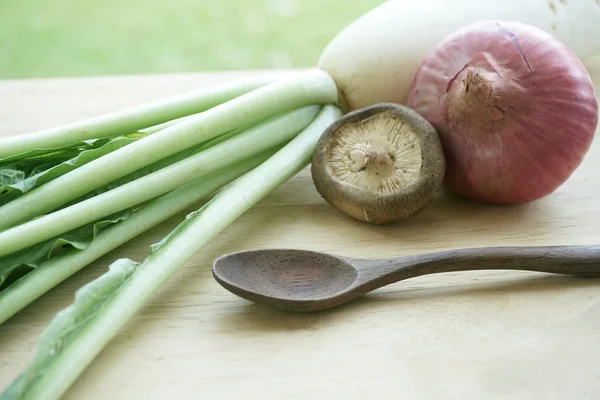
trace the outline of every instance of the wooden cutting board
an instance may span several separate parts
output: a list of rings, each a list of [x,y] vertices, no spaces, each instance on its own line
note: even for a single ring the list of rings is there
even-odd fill
[[[399,398],[416,399],[596,399],[600,394],[600,280],[508,271],[451,273],[419,278],[388,286],[337,310],[305,315],[289,314],[266,309],[231,295],[213,280],[210,270],[212,261],[220,254],[253,248],[282,247],[311,249],[359,257],[387,257],[463,247],[518,245],[600,244],[600,139],[596,140],[580,169],[552,195],[527,205],[506,207],[477,204],[442,193],[428,210],[406,223],[382,227],[368,226],[341,215],[318,196],[307,169],[277,189],[220,234],[163,286],[97,358],[66,394],[66,399],[295,399],[318,398],[363,399]],[[14,135],[79,119],[207,85],[265,71],[229,73],[7,81],[0,82],[0,136]],[[71,303],[76,289],[104,272],[110,263],[120,256],[143,260],[150,244],[157,242],[183,219],[189,209],[98,260],[55,288],[0,327],[0,391],[5,387],[34,356],[38,336],[56,312]],[[600,68],[591,71],[600,83]]]

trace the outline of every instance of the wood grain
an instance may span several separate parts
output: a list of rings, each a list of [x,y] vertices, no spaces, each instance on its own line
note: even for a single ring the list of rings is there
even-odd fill
[[[64,397],[68,399],[148,399],[171,398],[248,399],[362,398],[457,399],[596,399],[600,389],[600,280],[551,276],[531,272],[477,271],[428,276],[388,286],[344,307],[316,314],[289,314],[265,309],[232,295],[212,279],[210,265],[221,254],[254,248],[283,247],[324,251],[352,257],[382,258],[458,248],[486,246],[600,244],[600,139],[596,141],[581,167],[554,194],[528,205],[507,207],[476,204],[442,192],[425,212],[407,222],[381,227],[350,220],[321,199],[312,184],[308,168],[276,190],[220,234],[171,279],[104,350]],[[12,135],[39,129],[255,72],[15,81],[0,82],[0,135]],[[122,246],[64,282],[0,327],[0,389],[7,385],[33,357],[38,335],[57,311],[71,303],[75,289],[104,272],[111,261],[122,256],[142,260],[151,244],[159,240],[184,218],[184,212]],[[600,83],[600,68],[592,73]]]
[[[499,270],[529,271],[600,278],[600,246],[572,245],[568,246],[522,246],[465,248],[382,259],[361,259],[338,256],[334,254],[308,250],[288,249],[258,249],[227,254],[217,258],[213,264],[213,276],[224,288],[241,297],[273,309],[298,312],[313,312],[333,308],[354,300],[374,290],[400,281],[433,274],[464,271]]]

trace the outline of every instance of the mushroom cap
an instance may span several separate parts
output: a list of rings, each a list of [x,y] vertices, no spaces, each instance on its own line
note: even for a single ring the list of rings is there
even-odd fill
[[[340,211],[356,219],[373,224],[381,224],[409,218],[419,213],[429,206],[442,185],[445,172],[445,157],[439,137],[433,126],[413,109],[402,105],[390,103],[379,103],[346,114],[327,128],[317,143],[312,159],[311,171],[314,185],[322,197]]]

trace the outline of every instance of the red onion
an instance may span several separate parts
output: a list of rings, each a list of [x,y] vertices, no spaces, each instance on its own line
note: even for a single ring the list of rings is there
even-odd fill
[[[511,204],[528,202],[550,194],[566,181],[582,161],[592,142],[598,120],[598,107],[593,84],[583,65],[563,43],[541,29],[523,23],[502,21],[482,21],[465,26],[447,37],[425,58],[415,75],[408,98],[408,106],[414,109],[430,122],[438,131],[446,155],[447,167],[444,184],[447,189],[472,200],[501,204]]]

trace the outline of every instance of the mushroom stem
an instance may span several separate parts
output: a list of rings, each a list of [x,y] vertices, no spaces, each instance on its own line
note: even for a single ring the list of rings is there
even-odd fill
[[[360,172],[372,167],[377,170],[388,171],[394,166],[394,161],[387,151],[382,146],[369,142],[364,143],[359,143],[353,146],[350,150],[348,156],[350,160],[347,168],[352,172]]]

